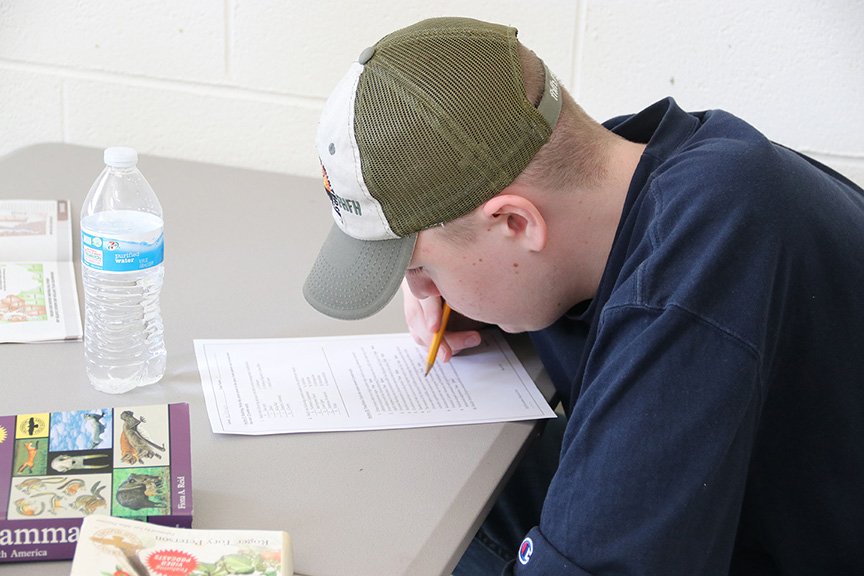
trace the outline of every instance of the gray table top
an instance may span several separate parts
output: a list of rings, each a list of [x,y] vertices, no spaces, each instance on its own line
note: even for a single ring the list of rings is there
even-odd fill
[[[293,535],[295,572],[306,575],[383,576],[449,574],[491,504],[494,496],[536,429],[536,423],[524,422],[381,431],[296,434],[253,437],[212,434],[207,417],[193,347],[194,338],[250,338],[314,336],[405,331],[399,297],[372,319],[354,322],[335,321],[312,310],[302,298],[301,286],[331,223],[320,180],[142,155],[138,164],[159,197],[165,213],[166,278],[161,300],[169,364],[163,382],[116,397],[92,390],[85,375],[82,343],[0,344],[0,391],[3,414],[182,401],[191,404],[194,508],[195,528],[282,529]],[[0,157],[0,198],[69,199],[72,205],[74,254],[79,258],[79,209],[102,164],[101,150],[62,144],[41,144]],[[3,564],[3,574],[68,574],[69,562]],[[548,398],[550,385],[525,339],[515,338],[513,346]],[[76,262],[76,272],[80,290],[80,264]]]

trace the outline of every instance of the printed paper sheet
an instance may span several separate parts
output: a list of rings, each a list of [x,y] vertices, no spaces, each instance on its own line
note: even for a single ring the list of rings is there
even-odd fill
[[[220,340],[195,340],[195,349],[211,426],[216,433],[257,434],[401,428],[551,418],[556,416],[500,333],[485,332],[482,346],[454,357],[449,363],[437,363],[428,376],[424,376],[426,350],[418,346],[408,334],[396,334],[285,339]]]

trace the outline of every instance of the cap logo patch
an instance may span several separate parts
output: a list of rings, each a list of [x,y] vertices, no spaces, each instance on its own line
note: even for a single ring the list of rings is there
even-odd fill
[[[551,97],[555,100],[559,100],[559,83],[558,79],[554,75],[550,74],[549,89]]]
[[[340,220],[342,220],[342,210],[358,216],[362,216],[362,211],[361,204],[356,200],[344,198],[338,195],[333,191],[327,171],[322,161],[321,165],[322,171],[322,175],[325,191],[330,199],[333,210]]]

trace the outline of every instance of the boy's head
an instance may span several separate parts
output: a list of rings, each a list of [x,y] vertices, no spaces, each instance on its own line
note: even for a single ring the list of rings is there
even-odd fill
[[[560,114],[562,94],[556,78],[546,70],[544,92],[537,107],[526,96],[515,29],[463,18],[429,19],[390,34],[363,52],[334,90],[323,111],[316,144],[322,167],[325,191],[331,203],[335,223],[304,286],[304,295],[313,307],[330,316],[345,319],[367,318],[385,306],[397,291],[413,251],[417,232],[466,215],[505,188],[521,173],[550,136]]]

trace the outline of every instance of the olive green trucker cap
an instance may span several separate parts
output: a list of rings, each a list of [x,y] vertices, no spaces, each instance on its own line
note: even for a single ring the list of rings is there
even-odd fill
[[[418,232],[466,215],[501,191],[518,176],[549,137],[561,111],[561,95],[557,79],[546,69],[545,91],[537,108],[526,97],[514,28],[462,18],[435,18],[420,22],[385,36],[373,47],[365,49],[327,99],[315,139],[326,191],[335,222],[302,289],[308,302],[322,313],[340,319],[366,318],[383,308],[396,293],[411,257]]]

